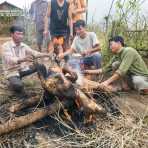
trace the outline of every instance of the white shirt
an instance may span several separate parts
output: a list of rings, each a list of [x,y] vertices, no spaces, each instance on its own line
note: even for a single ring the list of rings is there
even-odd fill
[[[86,37],[85,38],[81,38],[78,36],[75,37],[71,47],[73,49],[77,52],[81,54],[81,52],[85,51],[86,50],[94,48],[95,45],[99,44],[99,42],[95,33],[93,32],[87,32]]]
[[[15,46],[17,45],[13,42],[13,40],[7,42],[2,45],[2,58],[3,68],[5,75],[7,78],[11,76],[14,76],[19,75],[18,70],[23,70],[28,69],[28,64],[25,62],[24,62],[20,64],[18,64],[18,60],[24,58],[28,55],[32,55],[36,56],[41,54],[41,53],[31,49],[29,46],[23,43],[22,42],[19,46]]]

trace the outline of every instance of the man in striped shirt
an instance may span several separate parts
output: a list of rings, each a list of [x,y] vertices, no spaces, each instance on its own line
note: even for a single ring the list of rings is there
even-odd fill
[[[3,68],[5,76],[8,80],[10,88],[17,92],[22,92],[23,90],[23,84],[21,80],[21,78],[25,76],[33,73],[37,71],[36,70],[34,67],[31,66],[30,67],[28,62],[31,61],[31,57],[32,55],[36,57],[37,56],[44,57],[49,55],[46,53],[41,53],[36,51],[32,49],[27,45],[23,43],[22,42],[24,35],[24,29],[19,26],[12,26],[10,29],[12,40],[10,41],[5,42],[2,46],[2,60]]]

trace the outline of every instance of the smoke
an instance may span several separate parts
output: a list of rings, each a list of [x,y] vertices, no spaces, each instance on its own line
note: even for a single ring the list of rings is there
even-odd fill
[[[78,77],[77,81],[75,82],[79,85],[82,85],[83,81],[83,76],[81,68],[81,59],[79,58],[77,58],[73,56],[71,56],[68,61],[68,65],[75,71]]]

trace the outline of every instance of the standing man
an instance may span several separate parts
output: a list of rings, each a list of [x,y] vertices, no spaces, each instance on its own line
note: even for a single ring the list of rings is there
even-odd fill
[[[72,22],[72,18],[70,4],[67,0],[51,0],[50,2],[49,0],[48,6],[47,13],[45,17],[45,23],[44,34],[47,35],[49,31],[50,31],[52,42],[53,44],[56,43],[61,45],[62,47],[58,49],[60,51],[56,51],[57,54],[62,53],[63,53],[63,50],[65,50],[69,48],[69,37],[73,35]],[[50,25],[48,25],[49,23],[49,18],[50,20]]]
[[[75,23],[79,20],[85,19],[83,17],[84,12],[85,14],[87,10],[86,5],[86,1],[84,0],[70,0],[71,5],[72,13],[73,27]],[[74,30],[74,34],[75,36],[75,32]]]
[[[39,51],[42,51],[42,47],[44,36],[43,37],[44,27],[44,18],[47,10],[48,4],[49,3],[45,0],[36,0],[31,4],[31,8],[30,11],[29,11],[32,18],[35,23],[36,27],[36,29],[37,43]]]
[[[92,68],[90,67],[94,66],[96,70],[97,69],[101,67],[101,54],[99,53],[100,49],[101,51],[100,44],[95,33],[94,32],[90,32],[86,31],[86,25],[84,20],[78,20],[75,24],[75,26],[74,26],[77,36],[75,36],[75,37],[72,44],[71,49],[70,49],[62,54],[59,55],[59,58],[62,58],[70,54],[75,52],[81,54],[82,58],[83,56],[82,60],[84,67],[88,68]]]
[[[30,47],[23,43],[22,42],[24,35],[24,29],[19,26],[11,26],[10,30],[11,38],[12,38],[11,41],[9,41],[5,42],[2,46],[2,62],[5,75],[5,76],[8,80],[10,88],[16,92],[21,93],[23,92],[24,88],[22,81],[21,82],[22,77],[29,75],[35,72],[36,72],[36,70],[33,66],[29,66],[29,63],[28,63],[31,59],[31,55],[35,56],[44,57],[49,55],[46,53],[41,53],[31,49]]]

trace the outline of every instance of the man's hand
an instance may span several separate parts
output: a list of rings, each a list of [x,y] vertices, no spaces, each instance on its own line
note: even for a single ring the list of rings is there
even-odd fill
[[[106,87],[108,87],[110,84],[107,80],[103,82],[100,84]]]
[[[64,57],[64,53],[60,53],[58,56],[59,59],[63,59]]]
[[[49,31],[48,30],[44,30],[43,35],[45,36],[43,37],[48,37],[49,33]]]
[[[51,70],[58,73],[62,73],[62,68],[61,68],[57,66],[52,68],[51,69]]]
[[[18,64],[25,62],[33,62],[33,56],[27,56],[27,57],[19,59],[18,62]]]
[[[76,10],[72,10],[72,15],[75,16],[78,12]]]
[[[100,85],[104,88],[110,92],[113,92],[114,90],[113,86],[106,80],[107,81],[102,82]]]
[[[102,73],[102,69],[98,69],[96,70],[84,70],[83,73],[86,74],[101,74]]]
[[[121,76],[117,73],[114,73],[116,74],[112,74],[114,75],[112,76],[108,79],[105,81],[101,83],[101,85],[110,89],[111,89],[112,92],[113,88],[113,85],[112,87],[113,82],[119,79],[120,77]]]
[[[85,50],[82,52],[81,53],[82,56],[86,56],[90,54],[91,53],[90,50]]]

